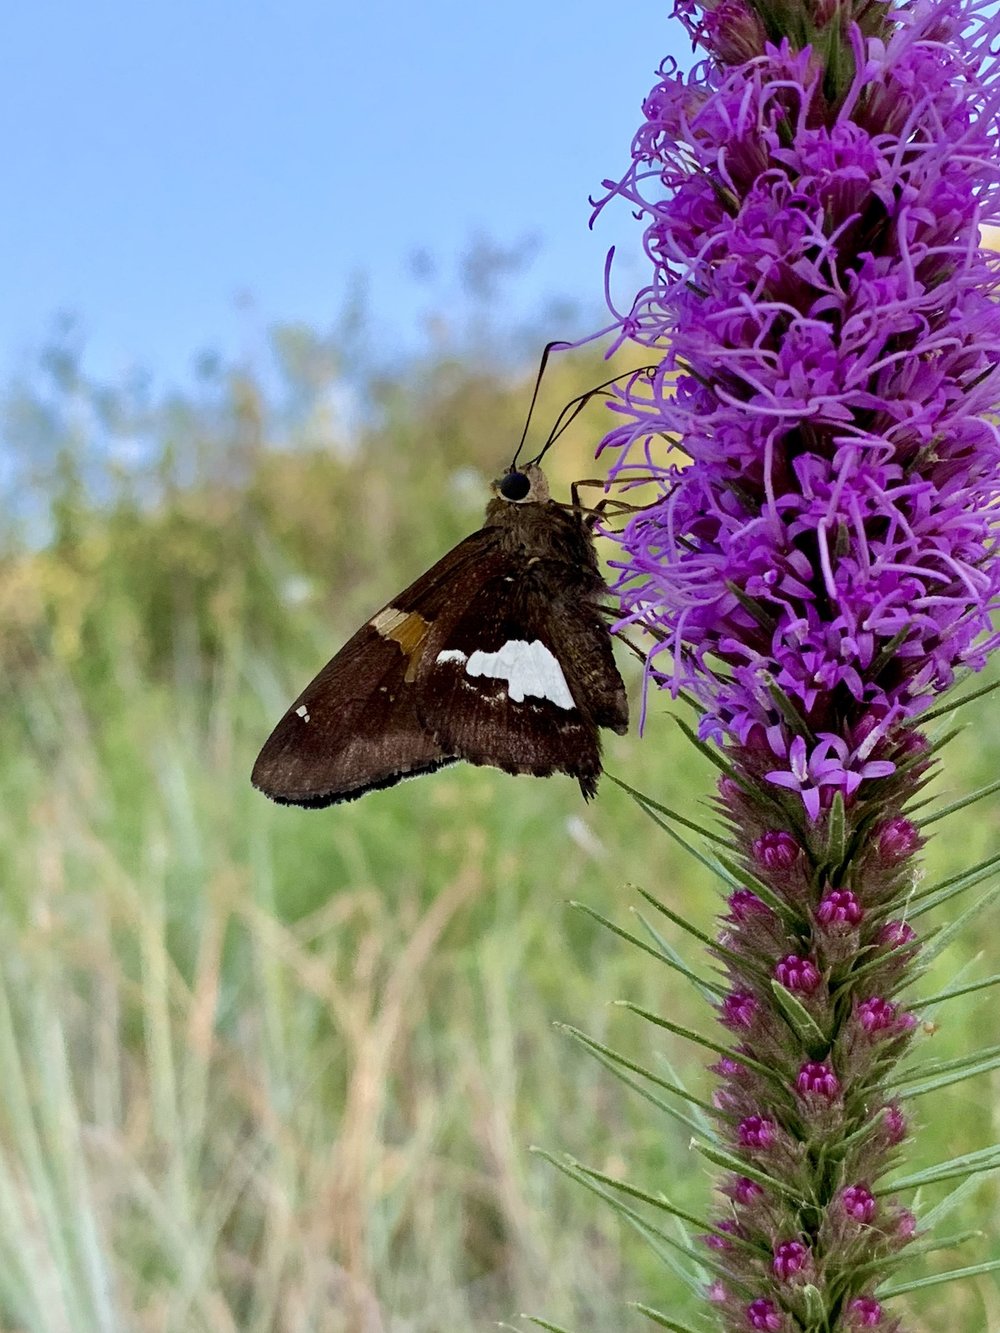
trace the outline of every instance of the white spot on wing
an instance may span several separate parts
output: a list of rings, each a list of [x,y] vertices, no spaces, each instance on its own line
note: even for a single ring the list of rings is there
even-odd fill
[[[300,705],[295,711],[297,716],[299,716],[303,721],[308,723],[310,719],[310,715],[305,705]]]
[[[455,662],[463,664],[468,660],[466,654],[460,650],[454,649],[446,649],[439,653],[436,659],[436,664],[440,664],[450,662]]]
[[[497,653],[486,653],[477,649],[469,658],[465,670],[470,677],[485,676],[508,681],[508,697],[515,702],[521,702],[528,696],[548,699],[562,709],[573,709],[575,704],[558,661],[541,641],[510,640]]]

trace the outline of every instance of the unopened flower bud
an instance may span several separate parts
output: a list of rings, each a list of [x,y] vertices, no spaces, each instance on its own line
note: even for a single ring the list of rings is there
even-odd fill
[[[770,872],[787,871],[795,865],[801,854],[801,846],[791,834],[783,830],[768,830],[754,841],[752,848],[754,857],[760,867]]]
[[[826,927],[836,926],[851,927],[859,925],[864,918],[865,913],[856,895],[850,890],[837,889],[829,892],[820,902],[816,910],[816,921]]]
[[[846,1187],[842,1192],[840,1197],[845,1213],[854,1220],[860,1223],[867,1224],[871,1223],[875,1216],[877,1207],[875,1198],[866,1186],[859,1184]]]
[[[738,1030],[748,1030],[752,1028],[757,1017],[760,1007],[755,997],[750,992],[733,992],[726,996],[722,1004],[720,1014],[721,1020],[727,1027]]]
[[[774,970],[775,977],[787,990],[806,995],[812,994],[820,984],[821,976],[815,964],[809,959],[790,953],[777,963]]]
[[[765,1298],[760,1298],[750,1303],[746,1308],[746,1316],[749,1327],[754,1330],[763,1330],[767,1333],[780,1333],[783,1322],[779,1311],[772,1300]]]
[[[875,847],[882,862],[888,867],[893,867],[903,862],[919,849],[922,841],[916,827],[908,820],[900,816],[884,822],[875,829],[873,835]]]
[[[803,1064],[797,1076],[795,1086],[797,1092],[804,1097],[815,1097],[830,1101],[838,1097],[841,1089],[839,1080],[830,1066],[821,1062],[808,1062]]]
[[[755,894],[747,889],[736,890],[727,900],[731,914],[729,920],[739,924],[744,924],[754,918],[768,918],[773,915],[772,910]]]
[[[882,1321],[882,1308],[879,1302],[871,1296],[861,1296],[851,1301],[848,1310],[849,1317],[852,1321],[852,1326],[859,1329],[878,1327]]]
[[[764,1190],[758,1183],[747,1177],[737,1177],[729,1192],[735,1202],[745,1206],[764,1195]]]
[[[739,1143],[744,1147],[758,1149],[767,1149],[774,1142],[774,1122],[766,1117],[755,1115],[744,1118],[740,1123],[738,1129]]]
[[[772,1270],[779,1280],[786,1281],[803,1270],[808,1265],[810,1258],[810,1253],[807,1247],[801,1242],[796,1239],[779,1243],[774,1250],[772,1264]]]

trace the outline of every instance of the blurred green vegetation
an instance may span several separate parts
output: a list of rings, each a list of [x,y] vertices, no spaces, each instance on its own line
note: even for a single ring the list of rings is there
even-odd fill
[[[387,370],[353,364],[344,330],[275,329],[265,367],[228,366],[207,358],[192,389],[158,398],[140,376],[116,386],[89,381],[68,329],[5,399],[8,500],[0,565],[0,1324],[8,1333],[271,1333],[460,1333],[533,1311],[582,1333],[648,1326],[624,1304],[637,1299],[693,1321],[698,1299],[606,1206],[528,1152],[531,1143],[572,1156],[707,1215],[709,1177],[682,1127],[628,1091],[552,1027],[563,1020],[707,1094],[711,1084],[694,1052],[608,1004],[622,996],[712,1033],[712,1017],[674,974],[566,905],[577,898],[634,929],[638,882],[708,930],[722,891],[610,783],[586,809],[571,781],[535,782],[462,766],[323,813],[275,807],[248,787],[251,759],[286,703],[364,617],[479,522],[488,480],[508,462],[531,388],[530,356],[498,367],[487,347],[430,350],[423,360]],[[711,793],[713,771],[680,739],[662,699],[652,699],[646,737],[609,738],[608,768],[667,803],[692,808]],[[995,1074],[919,1103],[913,1167],[996,1140]],[[997,1285],[985,1278],[912,1297],[906,1326],[927,1331],[1000,1329]],[[920,1058],[943,1058],[995,1041],[995,1002],[989,992],[942,1008]],[[997,850],[996,803],[983,803],[939,831],[931,848],[932,873],[946,872]],[[994,775],[1000,746],[988,698],[949,752],[950,788],[969,791]],[[594,355],[557,358],[535,419],[540,433],[565,400],[608,374]],[[585,474],[603,422],[596,406],[550,457],[556,494]],[[963,974],[996,971],[990,930],[982,924],[937,964],[928,992]],[[954,1227],[981,1225],[995,1244],[995,1188],[981,1183]],[[987,1257],[986,1241],[923,1261],[929,1272]]]

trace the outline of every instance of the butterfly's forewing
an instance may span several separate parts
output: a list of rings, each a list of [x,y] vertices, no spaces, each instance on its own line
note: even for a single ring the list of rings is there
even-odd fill
[[[315,807],[350,799],[455,761],[457,754],[442,746],[417,716],[415,679],[426,645],[428,631],[442,612],[456,618],[475,590],[468,574],[488,566],[497,546],[491,529],[483,529],[463,541],[361,628],[312,681],[289,708],[261,750],[252,772],[252,784],[276,801]]]

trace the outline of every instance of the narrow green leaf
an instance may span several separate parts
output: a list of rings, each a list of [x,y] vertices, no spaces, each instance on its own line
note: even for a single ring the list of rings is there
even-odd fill
[[[716,854],[714,859],[722,869],[726,871],[730,882],[734,887],[751,889],[786,922],[798,923],[801,919],[769,886],[746,868],[723,856]]]
[[[680,954],[674,947],[636,907],[630,907],[632,911],[663,954],[663,960],[698,989],[704,1000],[710,1004],[714,1004],[717,998],[725,993],[725,989],[712,982],[703,979],[688,966]]]
[[[979,1172],[967,1178],[952,1190],[936,1205],[920,1218],[921,1226],[929,1230],[934,1229],[949,1215],[964,1204],[971,1194],[981,1187],[982,1183]]]
[[[675,716],[674,720],[676,724],[690,742],[710,763],[743,786],[739,776],[731,763],[713,747],[706,744],[696,734],[683,720]]]
[[[959,894],[989,878],[1000,868],[1000,855],[996,855],[964,872],[951,877],[939,885],[912,895],[909,901],[911,905],[907,912],[908,919],[913,919],[952,899]]]
[[[768,693],[775,706],[789,725],[790,730],[794,733],[802,736],[812,744],[815,740],[815,734],[804,715],[790,696],[765,674],[764,678]]]
[[[714,1108],[690,1094],[679,1085],[662,1078],[568,1025],[556,1023],[555,1027],[565,1032],[582,1046],[624,1083],[694,1134],[707,1132],[708,1137],[714,1138],[714,1134],[700,1121],[696,1122],[627,1075],[624,1070],[630,1070],[668,1092],[697,1106],[709,1114],[714,1113]]]
[[[607,777],[617,786],[628,793],[641,807],[654,809],[664,816],[697,833],[707,840],[726,847],[731,847],[730,841],[709,828],[687,818],[670,808],[663,805],[644,793],[639,791],[612,774],[608,773]]]
[[[540,1317],[533,1316],[529,1314],[523,1313],[519,1317],[526,1319],[537,1327],[541,1328],[548,1331],[548,1333],[570,1333],[570,1331],[561,1326],[556,1325]]]
[[[988,875],[991,870],[1000,867],[1000,853],[996,853],[982,861],[955,873],[910,895],[910,901],[917,902],[950,886],[955,883],[963,880],[968,876],[983,874]]]
[[[794,995],[778,981],[772,978],[770,985],[778,1005],[789,1024],[803,1045],[812,1054],[827,1050],[829,1042],[810,1013]]]
[[[971,1240],[981,1240],[985,1234],[981,1228],[965,1230],[942,1237],[929,1237],[906,1244],[905,1249],[889,1255],[882,1255],[878,1259],[852,1267],[852,1276],[862,1279],[882,1275],[883,1280],[888,1273],[921,1256],[944,1249],[956,1249]]]
[[[922,830],[942,819],[967,807],[995,793],[1000,790],[1000,780],[997,780],[938,810],[917,823],[917,827]]]
[[[958,1056],[926,1062],[897,1071],[895,1082],[897,1087],[912,1082],[921,1081],[929,1077],[957,1070],[962,1071],[968,1070],[978,1062],[1000,1056],[1000,1043],[971,1052],[964,1052]]]
[[[677,1322],[650,1307],[638,1302],[628,1302],[626,1306],[644,1315],[660,1327],[670,1330],[674,1333],[696,1333],[691,1327]]]
[[[640,800],[636,803],[655,824],[693,858],[699,862],[714,875],[719,873],[717,864],[709,857],[698,849],[669,825],[665,820],[661,819],[651,807]]]
[[[1000,679],[974,690],[962,696],[919,715],[913,719],[910,725],[922,728],[931,722],[956,710],[964,705],[988,694],[1000,687]]]
[[[827,864],[832,868],[838,868],[843,864],[847,850],[846,815],[844,796],[842,790],[837,790],[830,808],[828,827],[826,855]]]
[[[1000,1165],[1000,1145],[992,1145],[986,1148],[967,1153],[923,1169],[915,1173],[899,1178],[888,1184],[878,1186],[873,1192],[877,1195],[885,1195],[962,1176],[994,1170]]]
[[[759,1248],[750,1242],[720,1230],[708,1222],[675,1206],[661,1193],[653,1194],[636,1186],[589,1167],[575,1159],[570,1160],[575,1169],[585,1174],[591,1179],[676,1217],[689,1224],[700,1232],[712,1233],[749,1252],[759,1252]]]
[[[726,588],[758,626],[767,631],[769,639],[776,625],[775,615],[756,599],[751,597],[736,583],[730,579],[725,579]]]
[[[798,1204],[812,1201],[804,1200],[786,1183],[768,1174],[753,1164],[721,1148],[694,1139],[691,1146],[711,1163],[723,1169],[748,1178],[767,1188],[784,1194]]]
[[[662,1067],[667,1077],[672,1083],[686,1092],[684,1078],[670,1058],[665,1050],[659,1049],[654,1051],[654,1058],[658,1066]],[[716,1137],[714,1125],[720,1113],[714,1111],[711,1122],[695,1103],[692,1107],[692,1115],[703,1123],[701,1132],[708,1141],[715,1141]]]
[[[881,1299],[890,1299],[914,1291],[948,1282],[986,1274],[1000,1270],[1000,1258],[984,1263],[928,1276],[888,1288],[881,1288],[876,1292]]]
[[[763,979],[764,975],[763,970],[750,964],[746,958],[727,948],[694,926],[678,913],[668,907],[641,886],[630,886],[660,913],[702,944],[717,957],[738,964],[741,969],[754,972]]]
[[[947,1000],[976,992],[1000,984],[1000,974],[994,974],[989,977],[981,980],[950,988],[927,997],[923,997],[915,999],[912,1007],[921,1011],[937,1005]]]
[[[902,1100],[912,1100],[924,1095],[967,1080],[1000,1067],[1000,1054],[987,1059],[979,1061],[970,1067],[950,1074],[943,1074],[903,1088],[897,1095]]]
[[[911,632],[911,627],[907,626],[891,638],[880,651],[873,661],[866,674],[871,678],[877,677],[884,668],[892,661],[898,647]]]
[[[706,1269],[721,1277],[723,1269],[709,1255],[696,1251],[656,1226],[611,1193],[547,1151],[533,1146],[529,1150],[600,1198],[640,1234],[664,1263],[695,1293],[701,1294]],[[677,1260],[675,1252],[679,1253],[696,1265],[699,1272],[696,1276]]]
[[[713,1041],[692,1030],[645,1009],[631,1001],[621,1000],[613,1002],[617,1007],[625,1008],[661,1028],[719,1055],[739,1060],[741,1064],[756,1071],[773,1082],[779,1081],[779,1076],[773,1068],[742,1053],[738,1055],[734,1054],[732,1048]]]
[[[932,945],[925,943],[921,949],[921,962],[925,967],[947,948],[951,943],[975,918],[983,913],[1000,897],[1000,883],[997,883],[985,894],[974,902],[955,920],[938,932]]]
[[[655,958],[659,962],[676,967],[672,959],[665,958],[659,950],[618,925],[594,909],[578,900],[570,900],[569,905],[573,908],[584,913],[621,938]],[[700,980],[691,973],[691,979],[697,982],[702,988],[711,990],[720,996],[726,993],[725,988],[714,983]]]

